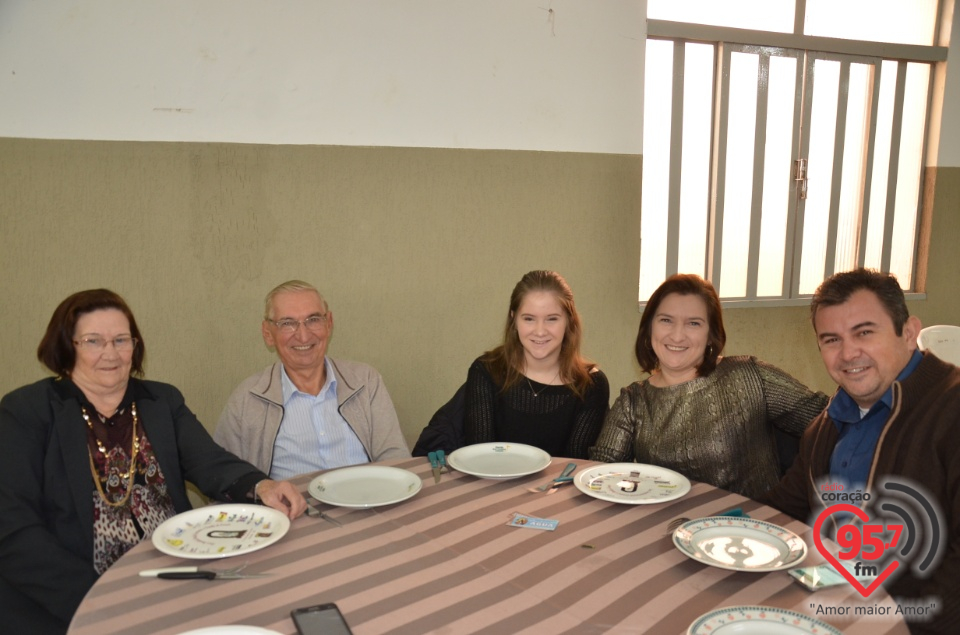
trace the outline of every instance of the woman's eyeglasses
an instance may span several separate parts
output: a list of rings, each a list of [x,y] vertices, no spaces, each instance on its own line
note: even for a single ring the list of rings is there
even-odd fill
[[[137,338],[126,336],[122,336],[111,339],[91,336],[82,338],[73,342],[78,348],[91,351],[103,351],[111,343],[118,352],[125,352],[133,350],[138,342]]]

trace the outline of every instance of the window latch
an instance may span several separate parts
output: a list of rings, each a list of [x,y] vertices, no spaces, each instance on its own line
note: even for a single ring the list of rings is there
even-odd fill
[[[799,200],[805,200],[807,197],[807,159],[799,159],[795,161],[795,175],[794,179],[796,183],[798,196]]]

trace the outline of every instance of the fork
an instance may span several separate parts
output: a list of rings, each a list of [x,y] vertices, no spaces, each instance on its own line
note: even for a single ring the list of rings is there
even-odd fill
[[[557,478],[538,487],[529,488],[529,491],[534,492],[544,492],[549,489],[554,488],[561,483],[568,480],[572,481],[571,475],[576,468],[576,464],[572,463],[569,463]]]
[[[323,519],[339,527],[344,526],[338,520],[328,515],[324,512],[308,503],[305,514],[310,517]]]
[[[562,480],[556,480],[551,488],[546,491],[546,494],[549,495],[555,493],[561,486],[573,483],[573,479],[569,477],[566,477]]]
[[[679,517],[670,521],[667,526],[666,534],[668,535],[672,534],[680,527],[689,521],[690,521],[690,518],[684,517]]]

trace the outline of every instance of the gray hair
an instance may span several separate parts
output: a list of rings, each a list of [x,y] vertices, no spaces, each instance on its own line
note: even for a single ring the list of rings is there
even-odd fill
[[[264,314],[264,320],[272,320],[271,315],[273,299],[280,293],[310,291],[316,293],[320,300],[324,308],[324,313],[328,312],[328,306],[326,301],[316,288],[308,283],[300,280],[289,280],[273,288],[265,297]]]

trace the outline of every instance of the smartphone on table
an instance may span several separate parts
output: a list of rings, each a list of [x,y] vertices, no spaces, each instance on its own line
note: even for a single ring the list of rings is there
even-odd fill
[[[300,635],[353,635],[345,619],[335,603],[327,603],[314,606],[294,609],[290,614]]]

